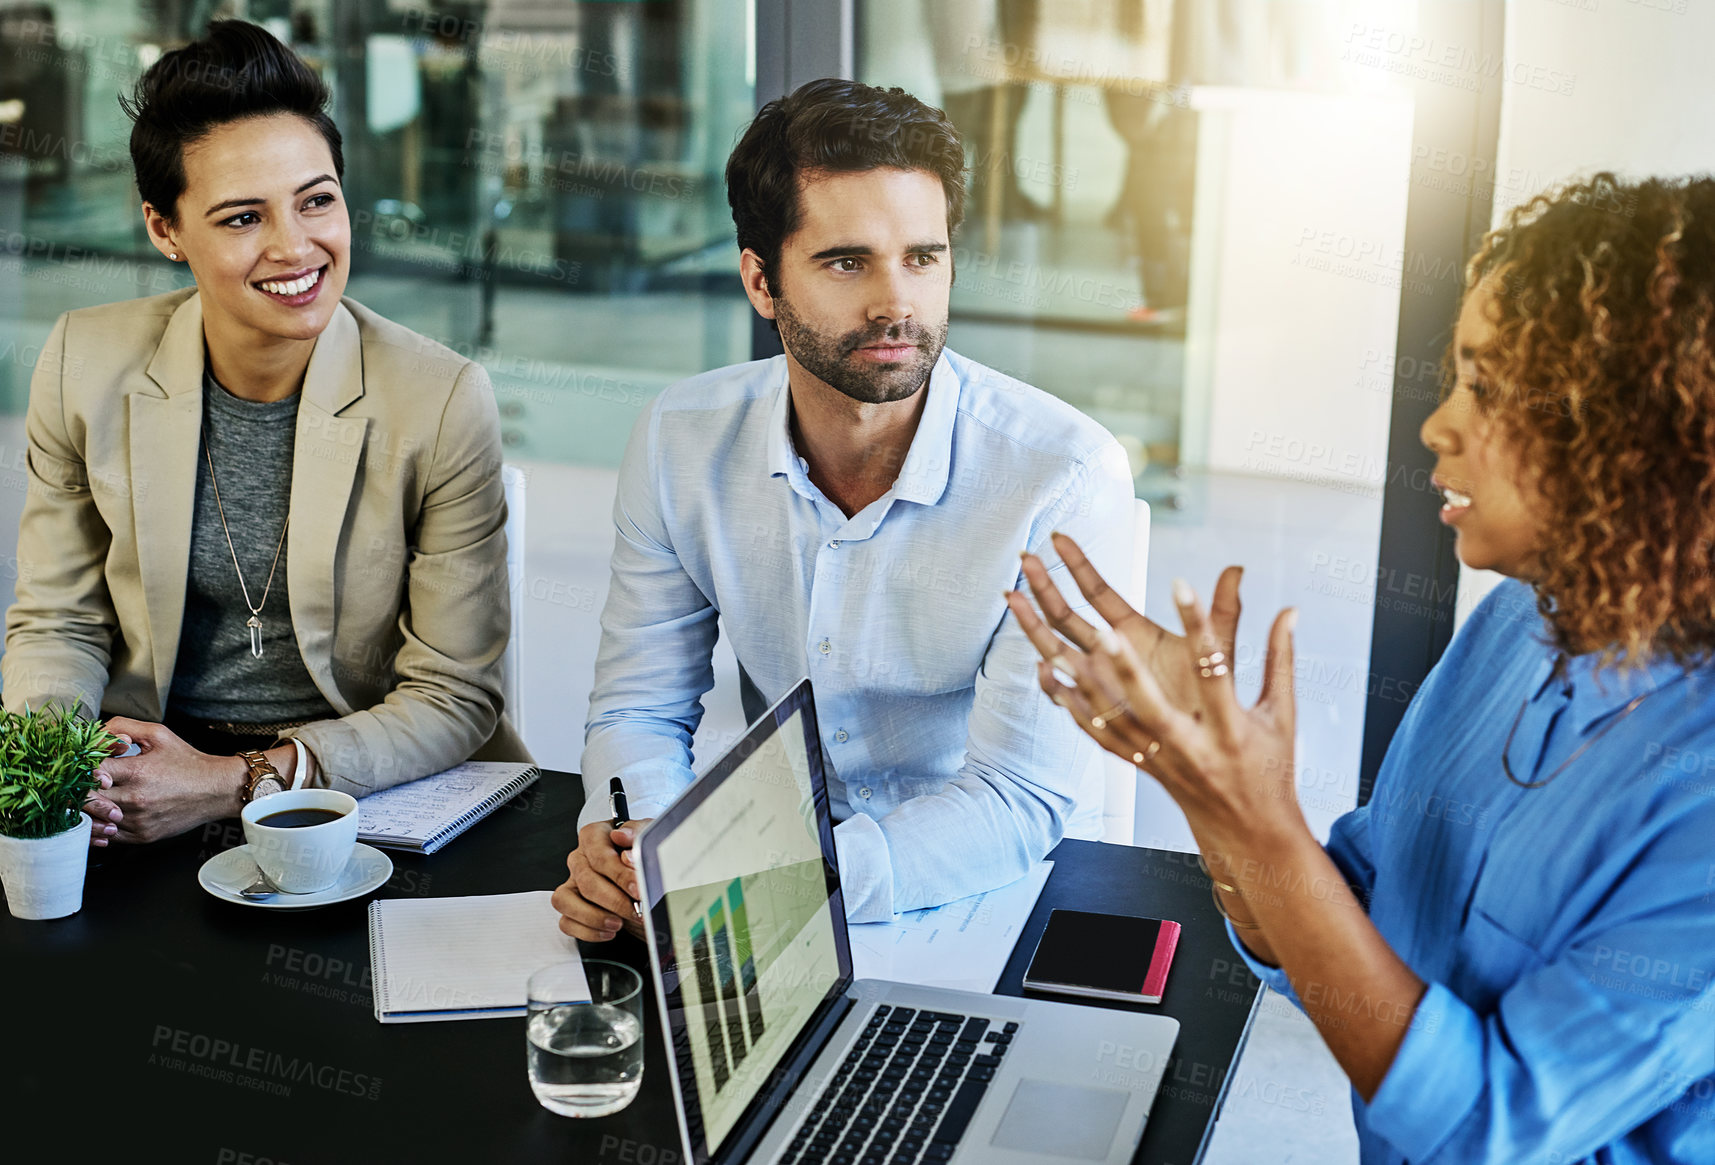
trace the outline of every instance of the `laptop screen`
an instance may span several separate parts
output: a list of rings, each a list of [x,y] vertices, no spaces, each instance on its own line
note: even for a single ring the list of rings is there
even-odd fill
[[[714,1156],[721,1147],[817,1015],[849,983],[850,961],[844,929],[834,921],[840,900],[815,721],[807,680],[761,718],[740,742],[645,831],[641,849],[675,1063],[690,1137],[702,1156]]]

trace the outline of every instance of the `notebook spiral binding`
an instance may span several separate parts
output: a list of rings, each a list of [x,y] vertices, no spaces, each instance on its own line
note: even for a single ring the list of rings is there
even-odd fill
[[[533,767],[519,774],[475,806],[425,840],[421,853],[431,854],[520,793],[539,777],[539,769]]]
[[[389,1000],[387,994],[387,978],[384,957],[384,945],[380,941],[381,920],[381,900],[371,900],[368,907],[369,921],[369,942],[371,961],[371,985],[375,1015],[378,1020],[389,1010]]]

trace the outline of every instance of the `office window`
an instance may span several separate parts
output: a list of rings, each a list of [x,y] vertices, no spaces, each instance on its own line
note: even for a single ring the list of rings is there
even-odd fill
[[[187,269],[163,260],[145,240],[128,153],[129,125],[116,100],[160,54],[195,37],[214,15],[262,23],[311,63],[333,88],[333,115],[343,134],[353,250],[349,296],[485,365],[495,386],[507,456],[529,473],[525,576],[513,580],[530,639],[524,654],[527,738],[543,763],[575,769],[607,575],[613,478],[629,429],[646,402],[673,380],[750,357],[750,308],[742,293],[722,174],[730,146],[755,111],[755,44],[749,0],[649,0],[645,3],[387,0],[254,0],[216,5],[144,0],[56,0],[0,7],[0,352],[0,412],[9,489],[0,492],[0,538],[10,552],[23,499],[23,409],[38,348],[61,311],[190,286]],[[0,597],[9,603],[16,567],[9,552]]]
[[[1460,277],[1452,262],[1421,269],[1404,251],[1416,77],[1427,65],[1412,3],[1230,0],[992,0],[941,4],[923,0],[864,0],[859,12],[859,78],[904,87],[945,109],[966,143],[972,195],[959,237],[950,346],[1063,397],[1111,429],[1130,454],[1138,495],[1153,507],[1145,611],[1177,631],[1168,586],[1182,575],[1206,597],[1223,564],[1245,563],[1247,616],[1239,651],[1241,690],[1259,683],[1267,623],[1279,606],[1299,605],[1300,798],[1319,833],[1356,800],[1401,298]],[[1137,806],[1137,843],[1191,845],[1176,808],[1146,779]],[[1445,70],[1451,84],[1489,84],[1469,62]]]
[[[501,402],[508,446],[521,457],[590,465],[615,465],[631,420],[653,392],[680,376],[748,357],[748,306],[732,277],[732,231],[720,176],[731,140],[754,111],[752,55],[744,0],[690,0],[641,4],[569,3],[420,4],[302,0],[222,7],[270,28],[316,67],[335,90],[335,117],[343,132],[354,243],[352,297],[488,365]],[[1,102],[16,102],[0,143],[10,232],[3,322],[11,339],[28,345],[65,309],[188,285],[186,273],[163,262],[144,239],[127,150],[129,124],[115,102],[154,58],[195,35],[211,6],[63,1],[0,9]],[[7,407],[21,409],[29,372],[14,361],[6,372]]]

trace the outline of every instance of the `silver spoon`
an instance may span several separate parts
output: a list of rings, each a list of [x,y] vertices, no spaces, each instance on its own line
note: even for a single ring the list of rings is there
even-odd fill
[[[239,896],[249,901],[265,901],[275,896],[280,891],[257,866],[256,876],[250,884],[238,891]]]

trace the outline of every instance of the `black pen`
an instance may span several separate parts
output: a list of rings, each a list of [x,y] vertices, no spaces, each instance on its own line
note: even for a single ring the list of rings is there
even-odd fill
[[[612,828],[616,830],[624,827],[630,821],[629,808],[622,781],[617,775],[610,779],[610,808],[612,815]],[[642,914],[640,904],[634,900],[632,904],[635,916],[641,920]]]

